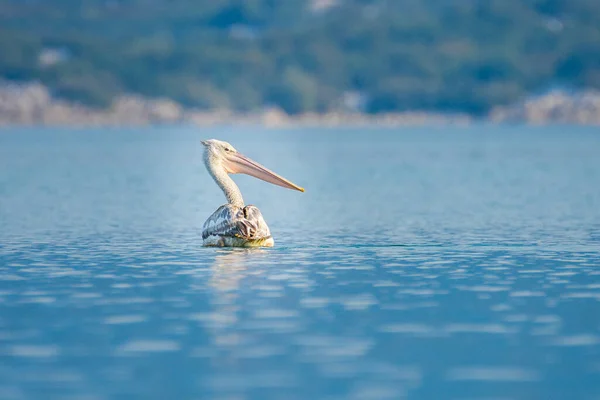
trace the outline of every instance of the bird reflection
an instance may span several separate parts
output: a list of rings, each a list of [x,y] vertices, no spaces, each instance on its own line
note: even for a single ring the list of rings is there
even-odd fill
[[[220,292],[229,292],[234,299],[238,296],[236,292],[239,287],[240,281],[246,276],[246,272],[249,265],[255,263],[257,255],[265,254],[268,250],[256,249],[232,249],[218,252],[212,267],[212,275],[210,281],[210,286]]]
[[[211,267],[212,272],[209,284],[212,289],[213,320],[209,330],[212,331],[213,342],[216,347],[226,351],[228,355],[222,354],[219,363],[233,362],[236,358],[234,353],[227,350],[232,350],[244,343],[244,339],[240,333],[238,314],[243,304],[239,299],[242,283],[250,270],[253,275],[260,271],[257,261],[261,259],[266,250],[256,249],[228,249],[217,252],[214,262]]]

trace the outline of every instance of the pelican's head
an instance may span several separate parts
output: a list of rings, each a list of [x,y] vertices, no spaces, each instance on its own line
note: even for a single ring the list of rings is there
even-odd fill
[[[243,173],[282,187],[299,191],[304,192],[303,188],[276,174],[263,166],[240,153],[230,144],[226,142],[214,139],[210,139],[201,142],[205,148],[204,155],[204,159],[206,164],[209,169],[221,168],[227,173],[232,174]]]

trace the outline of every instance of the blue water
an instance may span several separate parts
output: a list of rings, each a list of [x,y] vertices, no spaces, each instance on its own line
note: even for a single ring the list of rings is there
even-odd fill
[[[469,128],[314,130],[202,129],[90,130],[28,129],[0,131],[0,399],[437,399],[600,399],[600,129],[567,127],[539,128],[499,128],[480,126]],[[290,191],[244,176],[235,176],[247,201],[261,209],[277,242],[273,249],[242,251],[201,248],[201,224],[224,200],[202,165],[200,140],[213,137],[230,141],[237,149],[307,189],[305,193]]]

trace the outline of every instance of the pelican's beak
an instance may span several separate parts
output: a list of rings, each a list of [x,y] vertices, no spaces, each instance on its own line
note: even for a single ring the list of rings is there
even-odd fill
[[[306,191],[302,187],[298,186],[286,179],[271,171],[258,163],[243,155],[237,152],[232,154],[227,154],[223,164],[227,172],[232,174],[243,173],[257,178],[262,180],[285,188],[297,190],[302,192]]]

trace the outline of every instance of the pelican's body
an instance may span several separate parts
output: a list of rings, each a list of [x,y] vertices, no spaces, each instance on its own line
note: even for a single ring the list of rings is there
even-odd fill
[[[225,204],[218,208],[207,220],[203,226],[203,245],[208,246],[233,247],[272,247],[274,242],[269,229],[260,211],[257,207],[251,205],[243,207],[239,207],[229,204]]]
[[[259,209],[252,205],[245,205],[239,188],[229,176],[230,173],[245,173],[279,186],[297,190],[304,191],[304,189],[292,183],[239,153],[228,143],[213,139],[202,142],[205,147],[204,161],[208,171],[225,195],[228,202],[217,209],[204,223],[202,235],[204,246],[237,247],[272,247],[274,242],[269,229]]]

